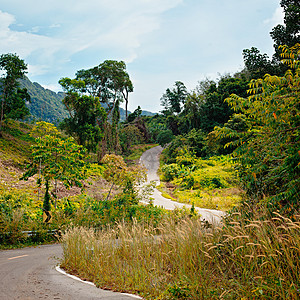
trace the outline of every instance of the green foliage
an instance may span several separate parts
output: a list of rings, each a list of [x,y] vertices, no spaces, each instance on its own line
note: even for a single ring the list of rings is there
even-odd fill
[[[286,45],[290,47],[294,46],[296,43],[300,43],[300,39],[299,35],[300,31],[300,8],[299,1],[295,0],[281,0],[280,5],[284,11],[284,25],[280,24],[274,27],[270,33],[271,36],[274,42],[274,47],[275,51],[274,58],[279,62],[281,58],[280,53],[280,48],[279,50],[280,45]]]
[[[128,115],[127,122],[129,122],[129,123],[134,121],[137,118],[141,116],[142,112],[141,108],[139,105],[138,108],[132,113]]]
[[[300,163],[299,146],[300,107],[299,104],[299,83],[300,65],[299,61],[300,47],[300,43],[291,48],[286,46],[282,47],[282,57],[290,69],[282,77],[267,75],[262,79],[252,80],[249,86],[249,92],[250,96],[244,98],[233,95],[226,100],[234,109],[242,112],[246,117],[246,121],[250,129],[242,134],[235,133],[239,138],[238,142],[239,146],[235,151],[235,155],[240,163],[240,175],[248,192],[256,202],[267,197],[266,201],[272,210],[280,209],[285,213],[291,215],[299,210],[300,173],[299,167]],[[223,132],[224,137],[231,136],[227,133]]]
[[[61,85],[66,89],[66,95],[63,102],[69,113],[70,117],[65,119],[59,126],[72,136],[77,139],[78,143],[84,146],[90,151],[95,151],[98,144],[103,139],[103,124],[106,120],[106,114],[104,108],[100,104],[98,99],[94,97],[85,95],[81,95],[78,93],[73,91],[73,89],[77,88],[78,82],[84,83],[80,81],[69,80],[65,78],[60,80]]]
[[[43,205],[43,209],[46,211],[50,211],[51,209],[50,201],[49,186],[49,180],[46,180],[45,183],[45,192]]]
[[[133,86],[126,69],[126,64],[122,61],[106,60],[98,66],[87,70],[79,70],[76,74],[76,79],[62,78],[59,82],[67,93],[64,103],[70,114],[70,118],[64,122],[63,127],[67,129],[69,133],[75,133],[79,138],[79,142],[90,150],[95,152],[97,145],[98,161],[108,152],[119,153],[118,125],[120,118],[120,111],[119,106],[121,102],[125,101],[126,111],[126,120],[127,118],[127,110],[129,93],[133,91]]]
[[[123,190],[128,190],[128,185],[137,186],[146,180],[146,176],[145,169],[140,166],[127,166],[122,157],[114,154],[107,154],[103,157],[102,162],[106,168],[103,173],[103,177],[114,185],[118,186],[123,188]]]
[[[36,144],[31,146],[32,154],[32,160],[31,164],[27,166],[27,170],[21,178],[26,180],[36,174],[43,177],[46,184],[45,201],[47,207],[49,198],[48,194],[49,184],[50,180],[58,180],[64,183],[64,185],[68,188],[74,185],[82,187],[82,180],[86,179],[87,176],[86,169],[88,165],[84,160],[86,151],[82,146],[75,144],[73,138],[61,139],[57,130],[53,125],[45,122],[38,122],[32,133],[38,135],[36,139]],[[41,186],[41,179],[39,176],[38,181],[38,185]],[[42,136],[39,136],[42,132],[49,133]]]
[[[156,139],[158,143],[162,146],[164,146],[169,143],[173,140],[174,136],[171,130],[167,129],[167,130],[162,131],[157,135],[157,139]]]
[[[121,148],[122,148],[122,153],[126,153],[125,154],[130,152],[130,148],[134,145],[141,144],[144,140],[143,136],[139,129],[136,126],[132,125],[128,125],[120,129],[119,135]]]
[[[269,59],[268,55],[266,54],[261,54],[259,50],[257,48],[253,47],[250,49],[244,49],[243,52],[243,57],[246,69],[250,74],[251,78],[255,79],[263,77],[266,73],[271,74],[275,73],[275,67]]]
[[[241,114],[233,114],[228,121],[228,122],[223,125],[223,127],[216,126],[213,131],[212,131],[207,135],[206,144],[208,152],[215,155],[224,155],[232,153],[239,145],[240,141],[239,141],[241,137],[245,135],[245,132],[249,129],[251,125],[247,121],[246,115]]]
[[[16,191],[10,192],[1,189],[0,198],[0,244],[3,246],[16,245],[21,246],[25,244],[49,242],[55,240],[55,236],[47,234],[49,229],[63,231],[70,226],[84,226],[96,228],[114,227],[116,222],[122,221],[127,223],[138,222],[150,224],[158,226],[166,212],[162,209],[151,205],[137,205],[133,203],[130,193],[122,193],[118,195],[111,200],[101,200],[92,198],[85,195],[79,195],[75,197],[68,197],[57,200],[57,205],[56,209],[52,211],[52,218],[53,222],[50,224],[43,224],[43,209],[48,210],[50,209],[43,206],[42,200],[38,201],[25,192]],[[32,231],[32,235],[28,236],[24,231]]]
[[[28,115],[29,111],[25,104],[26,102],[30,100],[30,96],[28,94],[26,89],[20,89],[18,79],[22,78],[26,74],[27,66],[24,61],[15,54],[2,54],[0,57],[0,71],[2,71],[2,74],[0,78],[0,110],[1,108],[0,117],[0,132],[1,134],[2,124],[3,120],[7,117],[15,119],[21,119]]]
[[[187,89],[183,83],[179,81],[175,81],[174,88],[171,90],[168,88],[161,98],[161,103],[164,108],[164,113],[168,115],[169,114],[180,113],[182,105],[184,104],[188,93],[187,94]]]
[[[151,142],[157,142],[157,138],[158,134],[162,131],[164,131],[167,129],[164,116],[159,114],[157,114],[152,117],[147,117],[146,119],[146,123],[149,130]]]
[[[161,165],[161,180],[165,182],[166,188],[162,187],[162,192],[170,193],[171,197],[177,201],[190,204],[195,202],[195,206],[215,209],[217,207],[223,210],[227,210],[238,204],[242,199],[242,192],[238,187],[237,175],[234,169],[232,160],[227,156],[219,156],[206,159],[197,158],[185,148],[176,151],[175,163],[169,163]],[[163,159],[167,158],[165,149],[163,152]]]

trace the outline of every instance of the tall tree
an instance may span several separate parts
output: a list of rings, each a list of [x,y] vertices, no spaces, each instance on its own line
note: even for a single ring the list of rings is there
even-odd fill
[[[250,73],[250,77],[254,79],[255,78],[259,78],[263,77],[265,73],[272,74],[274,73],[274,66],[269,58],[267,54],[261,54],[260,52],[257,48],[253,47],[250,49],[244,49],[243,52],[243,57],[246,69]]]
[[[77,142],[85,147],[90,151],[96,151],[97,145],[103,139],[104,124],[106,121],[106,113],[104,109],[101,105],[98,98],[92,96],[84,95],[82,91],[85,89],[85,82],[76,79],[72,80],[68,78],[64,78],[59,81],[66,93],[66,97],[62,100],[69,113],[70,117],[65,119],[61,124],[60,127],[65,130],[77,140]]]
[[[177,113],[177,114],[181,112],[182,106],[185,102],[186,98],[188,94],[187,89],[184,84],[180,81],[176,81],[172,90],[168,88],[161,98],[161,103],[164,108],[164,112],[167,114],[172,114]]]
[[[51,181],[62,181],[67,188],[69,188],[74,185],[77,186],[82,187],[82,180],[87,179],[87,164],[85,161],[86,153],[86,149],[75,143],[73,138],[63,139],[56,128],[52,124],[44,122],[38,122],[33,130],[32,135],[37,137],[35,140],[36,144],[31,146],[32,163],[27,168],[28,170],[23,174],[22,179],[26,180],[36,174],[40,174],[42,178],[38,178],[38,185],[41,186],[43,179],[46,186],[44,200],[44,210],[50,210],[49,197],[50,199],[49,188]]]
[[[280,56],[281,51],[279,49],[279,45],[286,45],[290,47],[294,46],[296,43],[300,43],[300,4],[299,0],[281,0],[280,4],[284,11],[284,25],[279,24],[273,28],[270,34],[274,42],[274,46],[275,52],[274,57],[276,61],[280,61],[281,57]]]
[[[91,95],[99,98],[100,102],[106,104],[110,113],[115,106],[115,102],[117,99],[121,99],[125,101],[126,119],[128,114],[128,105],[129,93],[133,91],[133,85],[126,70],[126,66],[125,62],[121,61],[107,60],[93,68],[85,70],[81,70],[76,73],[76,79],[81,80],[85,82],[85,91]]]
[[[239,147],[234,151],[240,163],[240,174],[246,188],[254,203],[267,202],[271,210],[279,209],[283,212],[290,215],[299,212],[300,204],[300,156],[299,152],[300,142],[300,104],[299,100],[300,90],[300,43],[290,48],[286,46],[281,46],[283,61],[290,69],[281,77],[266,74],[263,79],[251,80],[247,98],[232,95],[226,100],[235,110],[240,111],[246,116],[245,120],[248,125],[244,133],[238,132],[232,128],[220,132],[223,137],[238,138],[238,141],[230,142]]]
[[[69,99],[73,101],[74,96],[83,98],[89,96],[94,102],[93,107],[99,107],[99,105],[105,108],[107,117],[102,119],[101,127],[98,121],[99,128],[101,128],[103,133],[100,146],[98,149],[98,156],[99,162],[108,149],[118,149],[118,142],[114,139],[118,137],[116,120],[120,121],[116,109],[119,109],[120,102],[125,101],[126,103],[126,119],[127,117],[128,98],[129,93],[133,91],[133,86],[128,74],[126,71],[126,64],[122,61],[107,60],[93,68],[85,70],[79,70],[76,74],[76,79],[65,78],[61,79],[60,83],[68,92]],[[66,98],[65,103],[68,110],[67,104]],[[83,117],[82,120],[87,119]],[[111,145],[112,141],[114,146]]]
[[[24,61],[15,54],[2,54],[0,57],[0,70],[4,72],[0,79],[0,103],[1,107],[0,122],[0,135],[2,128],[2,124],[5,117],[6,116],[17,119],[22,118],[29,114],[29,111],[25,104],[25,103],[31,99],[26,89],[19,89],[19,84],[18,79],[22,78],[26,74],[27,66]]]

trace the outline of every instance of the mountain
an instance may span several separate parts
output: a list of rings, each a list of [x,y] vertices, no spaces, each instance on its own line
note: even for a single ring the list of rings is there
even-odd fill
[[[26,77],[20,81],[21,88],[26,88],[31,98],[31,102],[26,104],[30,111],[31,115],[30,119],[41,120],[49,122],[55,124],[57,124],[65,118],[70,117],[62,102],[64,95],[63,91],[57,93],[43,87],[39,83],[35,82],[32,82]],[[120,108],[120,117],[121,121],[125,121],[125,110],[122,108]],[[148,116],[152,116],[156,114],[148,111],[142,111],[142,115]],[[128,111],[128,115],[132,112]]]
[[[31,98],[31,102],[27,103],[29,109],[32,116],[32,119],[41,120],[56,124],[63,120],[64,118],[68,117],[68,112],[66,111],[62,101],[64,97],[64,93],[60,92],[56,93],[48,89],[43,88],[39,83],[35,82],[32,83],[26,76],[24,79],[20,80],[20,84],[22,88],[26,88]]]
[[[154,113],[149,111],[143,110],[141,115],[144,116],[153,116],[157,114],[158,113]]]

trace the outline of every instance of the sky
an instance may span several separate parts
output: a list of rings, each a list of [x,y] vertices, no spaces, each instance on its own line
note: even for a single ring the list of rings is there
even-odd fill
[[[276,24],[283,24],[283,13],[278,0],[59,0],[0,0],[0,54],[15,53],[28,64],[28,76],[31,81],[40,83],[44,87],[57,92],[61,90],[58,80],[64,77],[74,78],[77,71],[94,67],[106,60],[124,60],[129,74],[134,86],[134,91],[129,98],[129,110],[133,111],[139,105],[144,110],[155,112],[161,111],[160,99],[167,88],[171,88],[176,81],[182,81],[189,90],[193,90],[199,81],[206,79],[216,80],[221,75],[235,73],[243,68],[242,50],[257,47],[262,53],[266,53],[271,57],[274,52],[272,40],[269,33]]]

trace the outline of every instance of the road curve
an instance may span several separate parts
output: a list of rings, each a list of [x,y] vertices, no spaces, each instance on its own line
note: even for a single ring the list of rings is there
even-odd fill
[[[155,181],[159,185],[159,178],[157,174],[157,171],[159,167],[159,157],[163,149],[161,146],[157,146],[150,149],[144,152],[140,159],[140,163],[146,167],[147,171],[147,182]],[[151,198],[154,198],[153,204],[157,206],[161,206],[167,209],[171,210],[176,207],[181,208],[184,206],[190,208],[192,205],[176,202],[171,200],[163,197],[160,192],[155,188]],[[209,209],[205,209],[196,207],[195,208],[199,213],[201,215],[201,219],[207,221],[211,223],[218,223],[222,217],[226,214],[222,211]]]
[[[26,248],[14,250],[4,250],[0,251],[0,300],[10,300],[17,299],[24,300],[47,299],[52,300],[56,299],[67,300],[91,300],[95,299],[120,300],[130,300],[134,299],[132,296],[100,289],[93,286],[73,279],[58,272],[55,268],[59,261],[59,259],[62,255],[62,249],[60,245],[46,245],[38,247]]]

